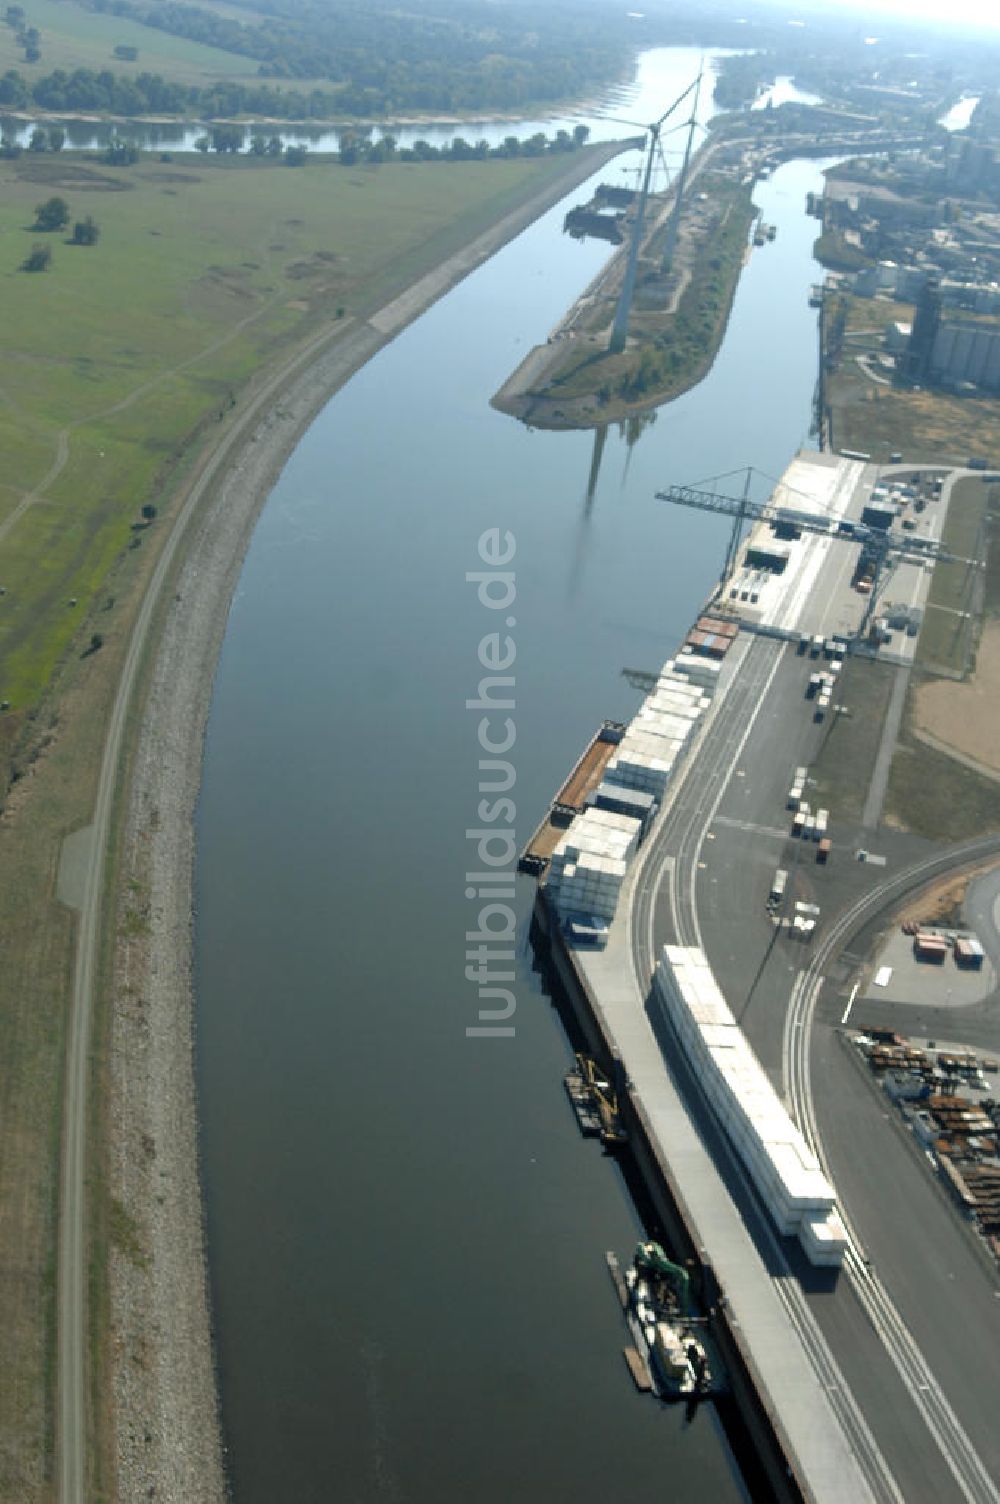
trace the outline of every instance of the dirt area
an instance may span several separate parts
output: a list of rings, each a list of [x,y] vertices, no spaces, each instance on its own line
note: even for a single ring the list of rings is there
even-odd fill
[[[985,867],[956,876],[950,876],[930,888],[924,890],[898,912],[896,929],[908,920],[923,925],[959,925],[962,918],[962,907],[969,885],[978,872],[989,868]]]
[[[937,742],[947,744],[985,769],[1000,773],[1000,619],[985,624],[980,641],[975,674],[967,683],[939,680],[923,684],[915,693],[914,730],[928,732]]]

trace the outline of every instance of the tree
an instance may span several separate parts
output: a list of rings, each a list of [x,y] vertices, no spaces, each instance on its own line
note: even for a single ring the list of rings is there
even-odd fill
[[[207,134],[203,134],[196,139],[194,143],[194,148],[205,155],[209,151],[211,144],[210,138]]]
[[[51,262],[51,248],[47,245],[39,243],[34,245],[26,260],[22,264],[22,269],[29,272],[40,272],[48,269]]]
[[[307,159],[308,153],[308,148],[302,145],[289,145],[285,148],[284,159],[286,165],[293,167],[304,165]]]
[[[139,157],[138,147],[116,136],[110,142],[104,154],[103,160],[108,164],[118,166],[131,165],[138,161]]]
[[[36,206],[36,221],[32,227],[34,231],[51,232],[62,230],[69,223],[70,213],[69,206],[65,200],[60,197],[56,196]]]
[[[579,124],[574,127],[572,134],[573,139],[577,147],[584,145],[589,137],[590,129],[587,125]]]
[[[100,231],[98,226],[89,214],[84,220],[75,223],[71,242],[76,245],[87,246],[95,245],[99,239]]]
[[[47,133],[42,129],[37,127],[32,131],[29,141],[29,150],[33,152],[43,153],[47,150],[48,142]]]
[[[62,150],[66,139],[65,131],[61,128],[57,127],[50,127],[48,133],[48,140],[49,150],[53,152],[58,152]]]
[[[250,146],[250,153],[255,156],[264,156],[267,152],[267,142],[265,137],[259,134],[255,134],[251,137]]]
[[[241,126],[215,126],[211,133],[211,147],[218,153],[239,153],[242,149],[244,142],[244,132]]]

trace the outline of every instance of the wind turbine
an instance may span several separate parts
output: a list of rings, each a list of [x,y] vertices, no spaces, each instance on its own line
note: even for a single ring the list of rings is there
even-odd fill
[[[618,353],[625,349],[639,253],[655,153],[659,146],[660,132],[664,123],[677,108],[700,84],[701,73],[698,77],[691,83],[656,122],[641,127],[649,133],[649,143],[644,175],[635,217],[624,277],[614,318],[609,348],[610,353]],[[640,125],[636,121],[607,117],[623,124]]]

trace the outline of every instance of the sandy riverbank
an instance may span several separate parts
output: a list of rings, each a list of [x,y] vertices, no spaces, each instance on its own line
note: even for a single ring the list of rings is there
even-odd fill
[[[110,1057],[110,1190],[120,1207],[111,1259],[112,1397],[117,1496],[125,1504],[148,1497],[174,1504],[215,1504],[227,1495],[213,1360],[203,1225],[193,1064],[192,930],[194,847],[193,822],[213,680],[232,598],[259,511],[304,430],[333,393],[404,326],[621,149],[608,145],[569,158],[566,172],[364,322],[346,321],[315,338],[284,370],[262,378],[243,400],[180,504],[177,561],[164,592],[144,679],[145,696],[130,763],[118,892]]]

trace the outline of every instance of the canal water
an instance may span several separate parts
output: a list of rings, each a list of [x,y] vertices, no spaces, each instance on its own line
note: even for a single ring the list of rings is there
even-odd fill
[[[211,708],[197,835],[197,1062],[211,1275],[225,1434],[236,1504],[311,1504],[317,1501],[596,1501],[658,1495],[726,1504],[745,1493],[711,1406],[689,1418],[634,1393],[620,1352],[626,1336],[604,1262],[606,1248],[628,1255],[641,1229],[614,1163],[579,1135],[560,1086],[570,1047],[533,966],[526,938],[534,885],[518,878],[514,1036],[470,1039],[479,1004],[464,969],[480,906],[466,897],[466,872],[482,865],[466,832],[481,827],[477,735],[478,644],[499,623],[468,580],[484,530],[512,533],[516,598],[502,614],[513,644],[517,841],[524,839],[601,718],[630,716],[639,700],[621,670],[657,667],[677,644],[721,566],[726,522],[669,508],[653,494],[670,481],[695,482],[751,462],[776,477],[808,437],[816,364],[816,315],[807,306],[816,225],[802,211],[823,163],[787,164],[756,195],[777,240],[752,254],[714,370],[696,390],[628,433],[610,432],[595,474],[593,435],[532,432],[489,408],[489,397],[592,275],[607,249],[564,237],[561,218],[583,187],[465,281],[360,372],[318,417],[290,460],[257,526],[233,607]]]

